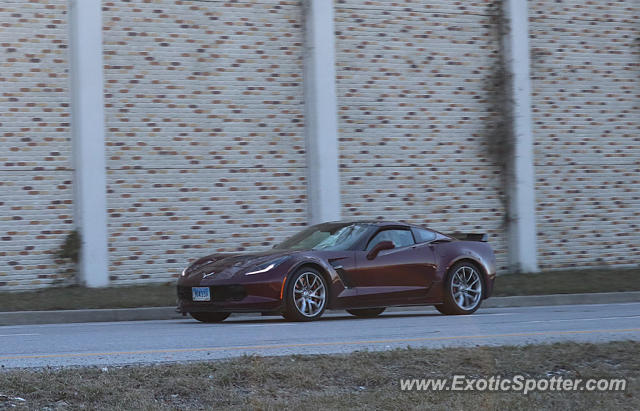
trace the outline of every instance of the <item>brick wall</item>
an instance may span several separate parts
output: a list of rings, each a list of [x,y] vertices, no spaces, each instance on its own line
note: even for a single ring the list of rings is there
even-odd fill
[[[490,87],[497,66],[499,41],[495,23],[496,7],[489,1],[465,2],[431,1],[364,2],[353,0],[338,0],[336,4],[337,77],[340,139],[340,159],[343,211],[345,217],[368,217],[403,220],[426,225],[444,232],[459,231],[488,232],[501,269],[506,266],[506,249],[504,227],[503,179],[491,143],[496,120],[495,97]]]
[[[110,273],[113,284],[171,280],[188,260],[209,251],[256,250],[268,247],[307,223],[303,90],[303,12],[300,1],[132,1],[103,1]],[[335,10],[341,182],[344,218],[382,218],[413,221],[446,232],[456,230],[488,232],[502,271],[506,268],[505,212],[499,135],[499,43],[494,2],[400,1],[391,2],[335,0]],[[610,264],[636,264],[640,255],[640,120],[640,13],[637,1],[529,1],[530,16],[539,264],[543,269]],[[0,1],[0,289],[29,289],[61,283],[65,267],[53,254],[73,225],[66,0]]]
[[[539,262],[542,269],[611,264],[637,264],[640,259],[640,4],[637,0],[615,1],[539,1],[530,1],[530,31],[532,55],[533,105]]]
[[[307,221],[303,91],[303,44],[302,9],[297,1],[145,1],[103,2],[107,140],[110,273],[113,284],[168,280],[181,271],[187,260],[209,251],[255,250],[269,246],[298,230]]]
[[[15,290],[43,287],[63,280],[65,267],[60,261],[56,262],[53,254],[59,248],[68,232],[73,229],[71,148],[69,126],[69,89],[67,45],[67,20],[65,0],[16,1],[0,0],[0,291],[8,289]]]

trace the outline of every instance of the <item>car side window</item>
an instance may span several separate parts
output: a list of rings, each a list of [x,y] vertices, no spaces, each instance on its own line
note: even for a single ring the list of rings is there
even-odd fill
[[[429,230],[423,229],[415,229],[414,227],[414,234],[416,238],[416,242],[419,243],[429,242],[435,240],[436,236],[437,235],[433,232]]]
[[[372,239],[369,243],[366,250],[369,251],[377,244],[383,241],[391,241],[396,248],[408,246],[414,244],[413,236],[410,230],[404,229],[391,229],[378,232]]]

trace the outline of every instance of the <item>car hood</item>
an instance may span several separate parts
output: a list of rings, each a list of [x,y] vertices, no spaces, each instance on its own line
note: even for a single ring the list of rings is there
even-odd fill
[[[226,253],[212,254],[197,260],[190,265],[185,271],[185,276],[189,277],[198,276],[203,276],[207,274],[215,273],[216,279],[229,278],[240,272],[245,272],[258,265],[280,257],[292,255],[296,253],[289,250],[269,250],[264,252],[254,253]]]

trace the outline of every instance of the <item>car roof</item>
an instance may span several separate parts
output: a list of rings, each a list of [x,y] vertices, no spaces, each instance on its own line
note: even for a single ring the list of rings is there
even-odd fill
[[[448,237],[447,235],[440,232],[431,228],[415,224],[411,224],[404,222],[395,221],[375,220],[347,220],[333,221],[329,223],[344,224],[346,225],[351,224],[366,224],[373,225],[379,227],[400,227],[421,229],[425,229],[442,235]]]
[[[407,223],[394,221],[370,220],[343,220],[339,221],[334,221],[331,223],[348,224],[366,224],[379,226],[380,227],[393,226],[412,227],[410,226],[418,227],[420,226],[412,225]]]

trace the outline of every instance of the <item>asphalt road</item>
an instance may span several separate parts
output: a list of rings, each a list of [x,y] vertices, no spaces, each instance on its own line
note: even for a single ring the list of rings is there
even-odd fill
[[[0,367],[9,368],[21,367],[111,365],[220,359],[247,354],[269,355],[339,353],[361,350],[382,350],[403,347],[428,347],[525,344],[565,341],[590,342],[602,342],[616,340],[640,340],[640,302],[603,305],[577,305],[481,309],[472,316],[444,316],[429,308],[422,311],[389,312],[376,319],[359,319],[346,314],[330,314],[319,321],[308,323],[289,323],[278,317],[231,317],[222,324],[202,324],[188,318],[181,320],[36,325],[6,326],[0,328]]]

